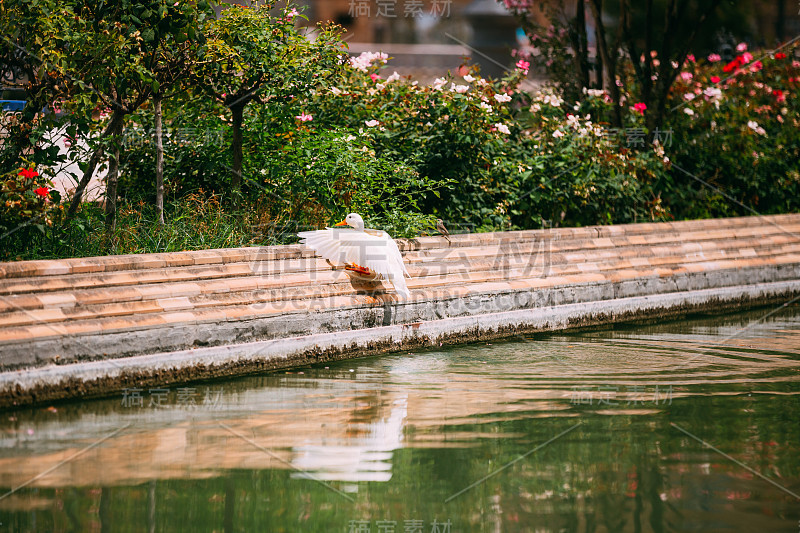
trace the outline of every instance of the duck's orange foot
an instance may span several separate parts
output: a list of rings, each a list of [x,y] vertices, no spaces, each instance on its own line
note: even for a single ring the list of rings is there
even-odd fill
[[[369,268],[358,266],[360,265],[352,264],[346,264],[345,269],[351,271],[364,275],[371,275],[372,273]]]

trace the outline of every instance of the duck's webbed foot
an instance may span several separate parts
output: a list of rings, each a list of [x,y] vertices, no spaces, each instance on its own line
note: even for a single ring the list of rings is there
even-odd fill
[[[364,275],[371,275],[372,271],[368,268],[360,266],[356,264],[351,264],[347,263],[344,269],[351,271]]]

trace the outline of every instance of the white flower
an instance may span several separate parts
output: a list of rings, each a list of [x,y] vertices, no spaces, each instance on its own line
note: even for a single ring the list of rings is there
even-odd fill
[[[559,138],[565,136],[565,133],[560,130],[556,130],[552,134],[554,138]]]
[[[537,99],[546,104],[550,105],[554,107],[559,107],[564,102],[558,96],[549,94],[540,95]]]
[[[601,89],[587,89],[586,92],[589,96],[596,97],[602,97],[605,93],[605,91]]]
[[[575,129],[580,126],[578,117],[575,115],[568,115],[567,120],[567,125],[568,125],[574,129]]]
[[[715,87],[709,87],[705,89],[703,93],[706,97],[710,99],[714,99],[720,97],[722,93],[720,89]]]
[[[336,87],[332,87],[330,90],[332,94],[338,96],[342,94],[342,91]]]
[[[365,121],[366,126],[370,127],[374,127],[379,125],[381,123],[377,120],[368,120],[370,121]]]
[[[347,142],[348,142],[352,141],[356,139],[356,137],[350,134],[347,135],[344,140]]]
[[[450,90],[459,93],[464,93],[468,91],[469,87],[470,86],[464,85],[457,85],[453,83],[451,86]]]
[[[400,79],[401,76],[395,71],[394,73],[387,78],[386,83],[389,83],[397,80]]]
[[[496,129],[498,131],[505,134],[510,134],[510,130],[509,130],[508,126],[502,123],[497,123],[493,125]]]
[[[493,109],[492,106],[484,102],[480,102],[480,107],[486,111],[488,112],[492,112]]]
[[[540,111],[541,110],[541,106],[537,103],[533,103],[531,107],[531,112],[533,112],[535,113]]]
[[[686,114],[690,116],[694,115],[694,111],[692,109],[688,108],[684,108],[683,112]]]
[[[471,83],[477,79],[468,74],[466,75],[464,75],[463,78],[467,83]]]
[[[495,94],[494,97],[499,103],[508,102],[512,99],[509,95],[505,94]]]
[[[365,73],[372,65],[373,61],[378,61],[384,64],[388,58],[388,54],[377,52],[364,52],[358,56],[349,58],[349,62],[352,67]]]
[[[488,83],[485,79],[481,78],[479,78],[477,82],[479,86],[486,86]]]
[[[386,83],[379,83],[374,87],[379,91],[384,89],[386,85]]]
[[[748,121],[747,126],[758,134],[761,135],[766,136],[766,132],[763,127],[760,127],[756,121]]]
[[[688,101],[690,101],[694,99],[696,95],[693,93],[688,93],[684,94],[684,99]]]
[[[438,78],[434,80],[433,84],[433,88],[436,90],[441,90],[444,85],[446,84],[447,80],[443,78]]]

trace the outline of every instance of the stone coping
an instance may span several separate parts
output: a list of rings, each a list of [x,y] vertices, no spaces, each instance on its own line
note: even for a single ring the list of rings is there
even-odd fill
[[[548,313],[555,317],[565,309],[585,309],[570,324],[594,324],[668,316],[689,312],[769,304],[800,294],[800,214],[788,215],[460,235],[399,240],[410,273],[411,298],[402,301],[387,282],[356,276],[327,263],[300,245],[119,256],[0,264],[0,407],[105,392],[131,379],[157,384],[162,377],[175,382],[278,368],[336,358],[352,357],[407,347],[374,339],[379,328],[396,327],[441,332],[412,342],[423,345],[463,342],[523,331],[551,331],[564,325],[540,326]],[[229,360],[215,369],[215,357],[167,372],[140,367],[132,374],[90,380],[81,373],[86,364],[105,364],[116,367],[152,354],[171,361],[171,353],[195,350],[250,353],[251,342],[290,347],[300,337],[311,340],[302,353],[286,351],[282,357]],[[480,326],[494,323],[504,312],[520,319],[499,328]],[[56,382],[25,381],[22,376],[60,376],[65,393]],[[343,346],[324,348],[325,335],[333,335]],[[641,302],[632,308],[620,307],[622,300]],[[313,338],[323,343],[313,349]]]

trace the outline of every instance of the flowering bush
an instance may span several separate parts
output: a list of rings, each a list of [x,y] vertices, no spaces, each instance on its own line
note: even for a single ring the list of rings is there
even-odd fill
[[[687,172],[672,172],[673,182],[662,184],[666,198],[680,216],[689,217],[729,216],[752,214],[751,209],[761,213],[777,213],[800,209],[800,107],[797,96],[800,85],[800,62],[794,59],[796,45],[776,53],[764,54],[757,59],[741,44],[738,49],[739,55],[724,65],[718,56],[711,54],[708,58],[687,62],[670,95],[668,125],[676,134],[670,152],[675,163]],[[709,183],[713,188],[694,179],[689,174]]]
[[[621,154],[603,126],[581,118],[556,95],[548,92],[532,97],[519,90],[519,83],[530,67],[528,61],[519,60],[516,70],[501,80],[489,81],[473,70],[461,69],[459,75],[437,78],[429,87],[394,74],[385,77],[380,73],[388,58],[374,52],[352,58],[350,74],[342,86],[326,94],[317,94],[312,101],[314,120],[320,126],[350,128],[371,139],[377,153],[408,162],[424,177],[439,183],[456,183],[437,196],[428,195],[420,202],[424,209],[452,222],[483,230],[540,227],[546,221],[553,224],[593,224],[661,218],[660,206],[650,187],[665,164],[652,150],[642,153],[626,149]]]
[[[16,169],[2,176],[2,184],[0,190],[0,232],[5,233],[30,225],[42,229],[53,224],[54,204],[59,202],[60,198],[59,193],[52,189],[52,183],[38,173],[33,164],[25,168]]]

